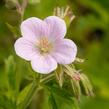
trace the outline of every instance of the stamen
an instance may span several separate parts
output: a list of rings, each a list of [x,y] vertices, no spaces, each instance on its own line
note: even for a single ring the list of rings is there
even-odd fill
[[[49,53],[52,47],[52,45],[47,38],[42,38],[39,42],[39,47],[40,53]]]

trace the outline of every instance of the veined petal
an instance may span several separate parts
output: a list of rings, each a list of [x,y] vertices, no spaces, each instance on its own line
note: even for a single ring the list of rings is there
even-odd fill
[[[64,38],[64,37],[66,33],[66,26],[65,21],[58,17],[54,16],[49,16],[51,17],[47,17],[44,21],[48,24],[49,32],[49,37],[53,39],[53,40],[56,39],[60,39]]]
[[[44,56],[42,55],[38,55],[40,56],[36,56],[33,60],[32,58],[31,64],[34,71],[44,74],[47,74],[53,71],[57,68],[57,62],[49,55]]]
[[[38,51],[35,47],[33,43],[29,42],[27,39],[23,38],[19,38],[15,43],[15,46],[14,44],[16,54],[22,58],[29,61],[29,59],[30,61],[33,56],[34,55],[38,53]]]
[[[32,18],[29,18],[26,20],[22,22],[21,27],[21,32],[23,36],[24,37],[29,40],[32,41],[36,41],[36,39],[38,39],[42,36],[46,36],[48,31],[47,30],[47,24],[43,21],[35,17],[30,17]]]
[[[77,48],[75,44],[72,40],[66,39],[62,39],[55,42],[56,43],[55,48],[52,54],[52,56],[56,59],[57,63],[62,64],[69,64],[73,62],[75,60],[77,52]]]

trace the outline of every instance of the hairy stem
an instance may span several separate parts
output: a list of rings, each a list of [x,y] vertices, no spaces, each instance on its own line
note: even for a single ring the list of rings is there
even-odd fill
[[[40,83],[44,83],[44,84],[51,80],[53,76],[54,78],[55,74],[56,73],[51,73],[53,74],[48,75],[40,80]]]
[[[23,102],[18,108],[19,109],[26,109],[29,105],[30,104],[35,93],[39,91],[41,89],[43,89],[38,85],[39,84],[35,82],[37,81],[33,81],[33,83],[28,93]]]

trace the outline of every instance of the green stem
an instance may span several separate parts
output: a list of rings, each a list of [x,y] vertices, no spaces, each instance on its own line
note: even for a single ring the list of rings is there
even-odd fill
[[[27,7],[28,1],[29,0],[23,0],[21,8],[21,21],[22,23],[23,19],[26,7]]]
[[[35,77],[35,81],[34,79],[33,83],[30,89],[27,94],[27,95],[24,100],[23,102],[18,109],[26,109],[32,100],[33,97],[35,93],[42,89],[42,86],[41,88],[40,83],[44,83],[44,84],[50,80],[51,80],[52,77],[54,77],[54,73],[50,74],[52,75],[49,75],[44,78],[40,80],[39,78],[38,80],[39,77],[37,79],[38,81],[37,82]]]
[[[33,97],[35,92],[37,91],[37,92],[42,88],[40,87],[39,86],[36,82],[37,81],[33,81],[33,83],[26,97],[20,107],[20,108],[17,109],[26,109],[32,100]]]
[[[51,80],[53,76],[54,78],[55,74],[56,73],[51,73],[53,74],[48,75],[40,80],[40,83],[44,83],[44,84]]]
[[[45,77],[41,79],[40,80],[40,75],[36,76],[35,74],[35,77],[33,81],[32,85],[25,98],[23,102],[23,103],[20,104],[17,109],[26,109],[31,102],[33,97],[35,93],[42,89],[40,82],[41,83],[43,84],[44,82],[44,84],[51,80],[52,78],[52,76],[53,78],[55,74],[53,73],[49,75],[48,75]]]
[[[20,21],[21,23],[23,21],[24,13],[23,11],[21,14],[20,12],[20,18],[21,16]]]

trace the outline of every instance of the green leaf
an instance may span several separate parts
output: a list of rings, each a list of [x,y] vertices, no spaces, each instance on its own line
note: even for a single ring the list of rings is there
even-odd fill
[[[1,106],[3,103],[3,107],[5,107],[7,109],[12,109],[16,108],[16,102],[18,89],[17,86],[17,81],[16,70],[15,72],[16,68],[16,62],[15,64],[14,59],[12,55],[8,57],[9,58],[5,60],[5,70],[6,84],[5,89],[2,89],[5,91],[1,91],[0,95],[1,99],[0,97],[0,101],[1,105],[0,103]]]
[[[78,106],[77,102],[75,102],[72,96],[67,90],[60,88],[56,86],[53,86],[49,88],[49,90],[50,96],[48,97],[50,97],[49,102],[50,104],[51,102],[50,107],[51,105],[51,109],[80,109],[76,107],[78,107]]]
[[[16,74],[15,70],[16,68],[16,64],[15,64],[13,56],[9,56],[7,60],[5,60],[6,72],[7,78],[8,90],[15,91],[16,89]]]
[[[11,24],[7,23],[6,24],[9,29],[13,34],[15,38],[16,38],[21,35],[20,32],[21,31],[17,28],[19,27],[12,26]]]
[[[49,99],[50,109],[58,109],[54,96],[53,96],[51,92],[51,96],[50,94]]]
[[[17,105],[18,105],[23,102],[26,97],[27,94],[32,86],[32,83],[31,83],[25,87],[19,94],[18,96]]]
[[[0,93],[0,109],[15,109],[16,107],[14,103],[11,101],[13,100],[11,100],[4,95]]]
[[[23,91],[20,93],[19,97],[18,97],[19,99],[18,99],[18,102],[19,104],[17,105],[18,109],[26,109],[30,103],[33,97],[33,96],[36,91],[39,91],[42,88],[38,86],[35,80],[31,84],[23,89]],[[22,96],[24,94],[24,96]],[[25,94],[24,93],[25,93]]]

